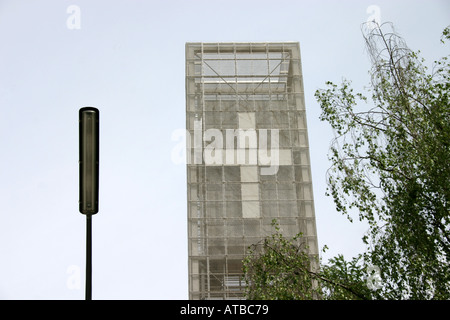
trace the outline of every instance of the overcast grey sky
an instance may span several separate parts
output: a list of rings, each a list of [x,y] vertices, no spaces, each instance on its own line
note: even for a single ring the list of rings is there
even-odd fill
[[[172,162],[171,153],[178,142],[171,139],[173,131],[185,128],[185,43],[193,41],[212,42],[233,41],[299,41],[301,47],[319,248],[326,244],[330,249],[322,258],[327,259],[340,253],[350,258],[364,249],[361,238],[367,227],[361,223],[350,223],[335,210],[332,200],[325,196],[325,173],[329,165],[327,153],[332,134],[328,124],[318,121],[320,110],[313,93],[328,80],[340,82],[343,77],[350,79],[358,90],[367,85],[369,64],[359,26],[370,17],[392,22],[412,50],[420,49],[429,66],[436,59],[448,54],[448,50],[439,41],[442,30],[450,23],[450,2],[433,0],[425,1],[344,1],[230,0],[224,1],[170,0],[166,1],[122,0],[44,0],[40,1],[0,0],[0,295],[0,299],[84,299],[85,217],[78,212],[78,109],[84,106],[98,107],[101,113],[100,211],[93,219],[93,299],[187,299],[186,166]]]

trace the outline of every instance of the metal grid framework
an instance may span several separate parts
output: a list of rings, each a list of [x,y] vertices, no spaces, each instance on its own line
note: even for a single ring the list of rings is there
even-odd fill
[[[186,115],[187,139],[188,237],[189,273],[189,299],[239,299],[243,297],[244,285],[242,270],[242,260],[248,251],[248,247],[275,231],[271,225],[273,219],[277,219],[284,236],[291,237],[302,231],[312,256],[318,253],[305,108],[299,42],[281,43],[186,43]],[[265,142],[274,162],[270,163],[261,161],[261,151]]]

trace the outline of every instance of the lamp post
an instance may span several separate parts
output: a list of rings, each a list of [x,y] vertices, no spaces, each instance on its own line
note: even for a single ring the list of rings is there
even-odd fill
[[[99,201],[99,110],[93,107],[84,107],[79,110],[79,180],[79,211],[86,216],[86,300],[92,300],[92,215],[98,213]]]

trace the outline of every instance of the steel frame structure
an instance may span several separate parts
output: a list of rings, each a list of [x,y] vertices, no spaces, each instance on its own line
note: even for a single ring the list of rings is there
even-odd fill
[[[272,221],[276,219],[284,235],[291,238],[301,231],[312,255],[317,255],[318,251],[303,84],[299,42],[266,43],[186,43],[186,102],[187,166],[189,299],[242,299],[244,295],[244,282],[242,270],[242,260],[248,252],[248,247],[274,232]],[[261,161],[263,147],[269,150],[276,165]],[[208,161],[207,154],[214,159]],[[248,134],[241,141],[242,134]],[[239,160],[240,151],[243,156]]]

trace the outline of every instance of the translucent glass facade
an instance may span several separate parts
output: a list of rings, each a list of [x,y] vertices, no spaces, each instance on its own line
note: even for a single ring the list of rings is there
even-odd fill
[[[243,296],[242,261],[250,246],[273,232],[271,221],[276,219],[287,238],[302,231],[312,254],[318,253],[303,87],[299,44],[295,42],[281,43],[186,43],[186,115],[187,137],[188,229],[189,277],[189,299],[238,299]]]

